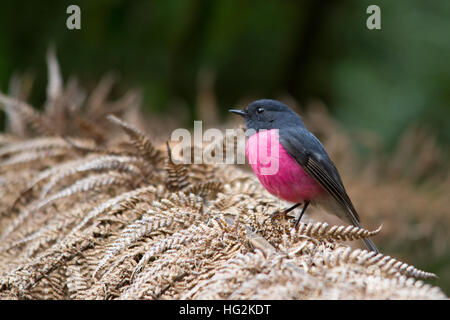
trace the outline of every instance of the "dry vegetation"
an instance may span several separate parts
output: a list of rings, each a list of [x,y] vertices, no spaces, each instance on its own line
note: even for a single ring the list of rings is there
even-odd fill
[[[413,201],[415,210],[407,216],[420,218],[421,211],[426,207],[429,218],[418,231],[424,237],[450,223],[444,208],[448,208],[449,177],[440,175],[430,180],[423,188],[434,188],[428,197],[410,186],[406,177],[428,174],[439,158],[434,147],[404,171],[402,160],[420,145],[419,137],[406,137],[385,174],[379,173],[387,161],[379,157],[361,169],[350,151],[349,140],[320,107],[312,108],[306,116],[313,130],[319,134],[342,169],[349,191],[364,219],[384,226],[373,231],[312,221],[311,215],[305,217],[298,231],[292,229],[293,219],[272,221],[266,217],[281,205],[279,201],[264,191],[252,173],[234,166],[204,164],[192,165],[176,165],[171,161],[169,145],[136,129],[138,121],[126,122],[122,119],[134,119],[139,106],[139,95],[131,93],[114,102],[106,100],[113,81],[107,76],[87,98],[74,80],[63,86],[57,61],[51,53],[48,58],[49,72],[48,99],[41,113],[24,102],[27,90],[26,81],[15,77],[9,97],[0,93],[0,102],[8,116],[8,133],[0,136],[0,298],[7,299],[320,299],[438,299],[447,297],[441,290],[418,279],[435,278],[434,274],[420,270],[389,256],[352,248],[348,242],[380,234],[375,240],[408,237],[401,225],[406,217],[388,215],[393,209],[401,213],[406,201]],[[445,250],[447,243],[441,244],[429,250]],[[388,181],[379,178],[387,175],[393,177]],[[207,95],[202,101],[211,102]]]

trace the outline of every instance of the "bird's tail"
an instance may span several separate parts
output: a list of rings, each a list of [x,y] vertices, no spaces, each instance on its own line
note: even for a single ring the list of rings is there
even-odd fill
[[[318,204],[324,208],[328,212],[333,213],[343,220],[359,228],[363,228],[362,227],[359,221],[358,215],[352,204],[345,206],[341,205],[331,197],[323,198]],[[363,238],[362,240],[369,251],[373,251],[379,253],[377,248],[370,238]]]
[[[379,253],[379,252],[377,248],[371,239],[367,238],[363,238],[362,240],[368,249],[368,250],[373,251],[377,253]]]

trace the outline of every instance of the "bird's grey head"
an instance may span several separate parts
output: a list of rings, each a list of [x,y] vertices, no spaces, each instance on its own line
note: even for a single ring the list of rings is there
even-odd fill
[[[270,130],[271,129],[280,129],[284,127],[295,126],[299,126],[304,127],[303,122],[298,114],[297,114],[284,104],[276,100],[266,99],[261,99],[251,103],[243,110],[229,110],[229,111],[240,115],[244,117],[246,121],[246,125],[247,129],[253,129],[257,131],[264,129]]]

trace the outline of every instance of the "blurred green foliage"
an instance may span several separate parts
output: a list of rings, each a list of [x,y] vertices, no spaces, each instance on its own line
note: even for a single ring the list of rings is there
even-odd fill
[[[37,87],[32,97],[35,102],[44,99],[45,73],[44,55],[49,43],[54,42],[65,74],[77,74],[86,82],[94,82],[107,71],[114,70],[120,74],[123,86],[140,86],[145,92],[146,105],[163,112],[173,98],[180,98],[192,108],[195,103],[197,73],[204,68],[214,69],[217,77],[216,88],[219,105],[226,109],[244,96],[270,97],[286,91],[301,102],[317,97],[323,100],[346,125],[372,129],[381,135],[387,145],[392,144],[409,123],[418,121],[427,123],[434,128],[445,143],[450,142],[450,36],[450,2],[446,1],[293,1],[238,1],[234,0],[160,1],[42,1],[27,0],[23,1],[2,1],[0,8],[0,87],[4,92],[13,71],[31,70],[36,74]],[[79,4],[82,15],[82,29],[78,31],[67,30],[65,23],[67,18],[66,9],[69,4]],[[381,7],[382,30],[367,30],[366,25],[366,7],[371,4],[377,4]]]
[[[215,70],[217,99],[224,111],[244,97],[273,97],[287,92],[304,104],[312,98],[322,99],[335,115],[351,128],[360,127],[372,129],[380,135],[388,146],[393,145],[401,132],[411,123],[422,122],[432,127],[445,144],[450,143],[450,2],[413,0],[381,1],[354,0],[350,1],[245,1],[229,0],[157,1],[139,0],[129,1],[109,0],[59,1],[12,0],[0,2],[0,89],[6,92],[9,79],[14,71],[35,73],[36,82],[31,101],[36,104],[44,100],[46,75],[44,57],[50,43],[55,42],[64,74],[80,76],[84,84],[95,83],[104,73],[114,70],[120,75],[122,88],[139,87],[144,90],[146,106],[155,111],[164,112],[173,99],[182,99],[191,109],[193,119],[196,93],[196,79],[200,69]],[[76,31],[66,29],[66,7],[71,4],[78,4],[81,9],[82,30]],[[368,30],[366,26],[366,8],[372,3],[381,7],[382,30]]]

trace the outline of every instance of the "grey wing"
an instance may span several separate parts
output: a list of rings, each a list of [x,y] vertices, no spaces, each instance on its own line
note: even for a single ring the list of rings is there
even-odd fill
[[[337,170],[319,140],[311,133],[305,129],[286,129],[280,130],[280,142],[285,149],[302,167],[307,173],[318,182],[339,205],[347,218],[353,225],[361,228],[359,217],[351,201],[346,192]],[[370,238],[363,238],[362,240],[368,249],[377,253],[380,252]]]
[[[350,221],[355,225],[359,226],[359,217],[344,187],[338,172],[319,140],[313,134],[306,130],[294,129],[296,130],[283,130],[284,132],[280,134],[280,142],[289,154],[301,165],[304,170],[322,186],[345,211]]]

